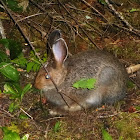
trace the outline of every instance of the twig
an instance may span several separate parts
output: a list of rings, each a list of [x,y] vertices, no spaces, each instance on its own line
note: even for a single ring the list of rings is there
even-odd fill
[[[7,114],[9,114],[7,115],[13,118],[15,117],[12,115],[12,114],[5,110],[1,108],[0,109],[1,110]]]
[[[49,14],[47,13],[37,13],[32,15],[19,19],[21,20],[17,20],[17,22],[20,22],[27,19],[37,16],[45,14]]]
[[[92,6],[87,2],[84,0],[79,0],[82,2],[87,6],[97,13],[98,13],[100,17],[101,17],[107,22],[109,21],[104,17],[105,16],[101,14],[97,9]]]
[[[29,0],[29,2],[30,2],[37,7],[42,11],[46,13],[47,14],[48,14],[48,15],[52,20],[53,18],[50,14],[45,11],[47,10],[44,9],[39,5],[34,2],[35,1]]]
[[[117,11],[116,10],[113,6],[113,5],[109,3],[109,0],[105,0],[105,1],[107,4],[109,8],[110,9],[111,9],[116,16],[128,27],[130,32],[132,31],[136,33],[134,34],[138,34],[136,35],[140,36],[140,30],[138,30],[133,27],[132,26],[127,20],[124,20],[126,19],[122,16],[124,15],[122,15]]]
[[[108,118],[116,116],[118,113],[115,113],[111,115],[108,115],[104,116],[106,115],[103,116],[101,115],[96,118],[98,118],[102,119],[103,118]]]
[[[96,15],[96,16],[98,15],[94,13],[89,11],[78,9],[75,7],[68,4],[66,6],[70,8],[70,9],[74,9],[75,11],[79,11],[85,13],[91,14],[92,15]],[[100,34],[99,30],[95,29],[95,27],[86,20],[85,19],[85,23],[92,27],[92,30],[97,34],[101,36],[101,32]],[[82,14],[81,13],[81,15],[82,15]]]
[[[140,90],[140,85],[130,77],[129,78]]]
[[[88,38],[91,42],[93,45],[94,43],[94,45],[97,49],[101,50],[102,49],[98,47],[89,36],[85,31],[80,25],[79,23],[71,14],[66,8],[64,5],[65,4],[63,4],[58,0],[57,0],[58,2],[63,8],[70,16],[72,18],[82,31]]]
[[[48,133],[50,124],[48,123],[46,128],[44,138],[47,140],[48,139],[47,135],[48,137]]]
[[[134,34],[138,36],[140,36],[140,34],[136,33],[135,31],[131,30],[128,28],[123,27],[114,23],[112,25],[118,28],[128,32]]]
[[[33,117],[26,112],[26,111],[21,108],[19,109],[23,112],[29,117],[33,120]]]
[[[44,122],[52,120],[65,118],[67,117],[63,117],[59,116],[60,117],[56,117],[50,118],[46,120],[41,121],[39,122]]]
[[[81,12],[86,13],[93,15],[96,15],[97,17],[98,14],[88,11],[79,9],[75,7],[72,5],[67,4],[67,6],[71,9],[73,9]]]

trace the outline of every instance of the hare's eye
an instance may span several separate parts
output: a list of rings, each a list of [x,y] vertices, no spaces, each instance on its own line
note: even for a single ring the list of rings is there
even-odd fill
[[[45,76],[46,79],[50,79],[50,77],[47,73]]]

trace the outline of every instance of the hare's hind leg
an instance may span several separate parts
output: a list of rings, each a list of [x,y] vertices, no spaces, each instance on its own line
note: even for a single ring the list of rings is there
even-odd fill
[[[124,76],[121,72],[120,70],[116,69],[115,68],[110,66],[106,66],[101,72],[99,76],[99,86],[101,86],[102,103],[107,103],[112,104],[121,99],[125,96],[125,85]]]
[[[120,82],[118,78],[120,78],[120,76],[118,76],[117,72],[113,67],[109,66],[105,66],[99,73],[97,81],[97,84],[95,90],[91,91],[91,93],[87,99],[86,102],[91,106],[96,106],[94,107],[101,105],[103,103],[113,103],[120,95],[122,91],[122,88],[120,86]]]

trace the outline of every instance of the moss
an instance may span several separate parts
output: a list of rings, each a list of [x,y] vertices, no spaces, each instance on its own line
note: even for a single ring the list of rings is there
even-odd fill
[[[49,130],[51,131],[48,132],[47,138],[50,140],[65,140],[63,139],[67,140],[71,140],[72,139],[70,134],[67,128],[68,128],[67,124],[63,121],[60,121],[60,125],[58,130],[56,131],[54,131],[54,130],[56,123],[53,128]]]
[[[135,113],[126,113],[124,112],[120,114],[120,117],[121,119],[114,122],[115,125],[119,132],[120,136],[120,138],[122,138],[126,140],[130,140],[137,139],[138,137],[138,130],[139,128],[138,123],[139,115]]]

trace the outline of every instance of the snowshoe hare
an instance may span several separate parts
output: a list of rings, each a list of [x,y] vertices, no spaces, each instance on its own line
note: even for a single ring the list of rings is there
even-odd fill
[[[68,57],[68,48],[63,38],[62,40],[61,34],[59,30],[54,30],[50,35],[48,40],[50,44],[53,55],[53,62],[48,63],[45,67],[48,69],[49,76],[43,68],[40,69],[37,76],[35,80],[35,87],[43,91],[48,101],[54,105],[62,110],[69,111],[77,111],[83,108],[97,107],[98,106],[105,103],[109,103],[111,104],[121,99],[125,96],[126,90],[126,73],[125,68],[121,65],[117,59],[108,53],[103,51],[91,50],[87,51]],[[96,79],[95,88],[90,90],[85,88],[74,88],[72,84],[84,78],[85,79],[93,78]],[[62,96],[58,93],[55,87],[50,78],[51,77],[56,84],[59,90],[62,94]],[[63,97],[65,100],[64,102]]]

